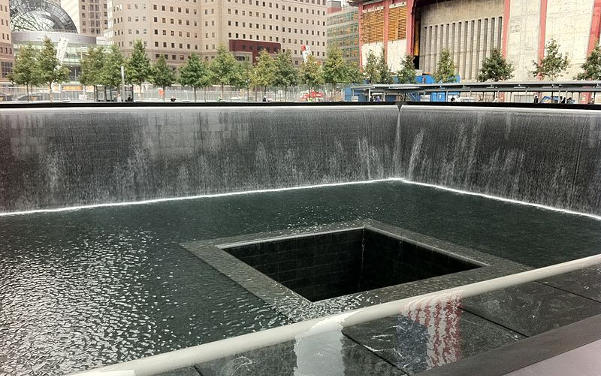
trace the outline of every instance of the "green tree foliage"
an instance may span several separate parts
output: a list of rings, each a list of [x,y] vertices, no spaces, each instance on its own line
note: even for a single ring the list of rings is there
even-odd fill
[[[495,82],[507,80],[512,78],[514,69],[512,64],[507,61],[498,49],[493,49],[491,55],[484,60],[482,67],[478,76],[478,80],[481,82],[490,81],[495,81]]]
[[[234,67],[234,71],[233,78],[231,85],[235,86],[237,88],[246,88],[250,83],[250,74],[253,68],[252,64],[248,61],[237,61]]]
[[[345,83],[363,83],[364,77],[364,76],[358,64],[354,62],[350,62],[346,64],[347,76],[347,82]]]
[[[274,85],[275,82],[276,66],[275,62],[272,56],[266,51],[262,50],[259,54],[256,64],[252,72],[251,77],[252,86],[262,88],[263,94],[265,96],[268,87]]]
[[[163,101],[165,101],[165,92],[166,88],[171,86],[176,80],[176,78],[173,70],[167,65],[165,57],[162,54],[157,60],[152,67],[152,72],[150,77],[150,81],[156,86],[163,88]]]
[[[559,46],[556,40],[552,39],[546,45],[544,58],[538,63],[534,60],[533,62],[535,69],[532,73],[534,77],[539,77],[542,79],[549,79],[553,81],[565,71],[569,64],[569,60],[567,56],[559,52]]]
[[[138,39],[134,43],[132,55],[127,60],[125,66],[125,77],[127,82],[133,84],[138,85],[142,90],[142,84],[148,80],[151,74],[151,66],[149,58],[147,57],[145,48],[142,41]]]
[[[83,58],[81,62],[81,74],[79,78],[81,84],[87,86],[94,86],[94,96],[96,100],[96,86],[102,84],[102,77],[101,77],[105,59],[105,55],[103,47],[98,47],[96,48],[91,48]]]
[[[286,96],[287,96],[288,88],[292,86],[297,86],[299,79],[299,75],[298,71],[294,65],[292,58],[291,51],[286,51],[284,52],[280,51],[276,56],[274,60],[275,66],[275,78],[273,86],[283,88]]]
[[[410,55],[406,55],[404,59],[402,59],[401,67],[397,74],[399,81],[399,83],[404,84],[412,84],[416,83],[416,71],[414,65],[414,57]]]
[[[583,71],[576,76],[576,79],[581,80],[601,80],[601,46],[597,45],[591,52],[587,58],[584,64],[581,66]]]
[[[452,58],[448,49],[443,49],[441,52],[440,58],[438,62],[434,76],[435,81],[445,83],[451,82],[455,82],[455,66]]]
[[[40,83],[46,84],[49,88],[50,98],[52,101],[52,83],[61,83],[67,81],[69,77],[69,69],[66,67],[61,65],[56,55],[57,55],[56,49],[49,38],[45,38],[43,42],[42,47],[37,56],[36,60],[37,64],[36,68]]]
[[[252,85],[252,75],[254,70],[254,66],[248,61],[243,61],[238,64],[239,69],[239,73],[237,76],[237,82],[235,85],[240,88],[244,88],[247,89],[247,101],[251,100],[250,99],[250,89]]]
[[[102,85],[112,88],[118,89],[121,83],[121,68],[124,64],[124,58],[116,44],[112,44],[107,54],[105,54],[104,63],[102,71],[100,75],[100,81]]]
[[[180,68],[179,83],[183,86],[192,87],[194,92],[194,101],[197,101],[197,88],[207,88],[211,83],[212,77],[207,63],[199,58],[197,54],[191,54],[188,59],[185,65]]]
[[[342,55],[342,51],[337,47],[333,47],[328,50],[327,57],[323,65],[323,74],[325,83],[332,84],[344,83],[348,82],[348,70]]]
[[[366,64],[364,68],[364,74],[367,79],[371,84],[375,84],[380,82],[380,78],[379,59],[371,50],[367,57]]]
[[[212,72],[214,80],[214,83],[220,85],[221,89],[221,96],[223,99],[224,93],[224,85],[232,85],[236,80],[239,73],[239,70],[237,66],[238,63],[234,56],[221,44],[218,48],[216,57],[211,61],[210,68]]]
[[[311,90],[315,90],[324,83],[323,71],[322,66],[313,55],[309,55],[306,62],[301,65],[300,72],[300,81],[308,86]]]
[[[393,82],[392,75],[390,71],[389,67],[386,61],[385,51],[383,49],[378,61],[379,80],[378,83],[385,84],[389,84]]]
[[[20,47],[19,53],[17,54],[12,73],[10,74],[9,79],[13,82],[20,85],[26,85],[27,95],[28,100],[30,100],[30,91],[32,86],[39,83],[39,79],[36,68],[37,64],[37,50],[30,44]]]

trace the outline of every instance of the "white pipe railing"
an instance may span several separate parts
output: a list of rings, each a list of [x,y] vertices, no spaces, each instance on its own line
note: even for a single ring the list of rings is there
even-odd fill
[[[80,376],[89,376],[124,372],[138,376],[154,375],[233,355],[260,348],[269,346],[304,337],[363,323],[390,316],[408,313],[414,309],[473,296],[574,271],[601,263],[601,254],[592,256],[519,273],[408,298],[357,309],[342,313],[287,325],[178,350],[135,360],[103,367],[76,374]]]

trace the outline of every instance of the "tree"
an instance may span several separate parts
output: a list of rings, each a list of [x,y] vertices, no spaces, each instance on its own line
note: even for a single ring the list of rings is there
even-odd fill
[[[132,54],[127,60],[125,66],[126,79],[128,83],[131,83],[139,86],[142,93],[142,84],[149,79],[151,72],[151,66],[149,58],[147,57],[145,48],[142,41],[138,39],[135,41]]]
[[[316,59],[313,55],[309,55],[306,62],[301,65],[300,72],[300,81],[308,86],[310,90],[314,90],[324,83],[323,74],[323,70],[321,65]]]
[[[53,44],[49,38],[45,38],[43,42],[42,47],[37,56],[36,62],[37,62],[36,68],[39,79],[39,82],[48,85],[50,99],[52,102],[52,84],[65,82],[69,77],[69,69],[66,67],[61,65],[58,59],[56,50]]]
[[[197,88],[205,88],[211,84],[211,76],[208,64],[200,59],[197,55],[193,53],[189,56],[186,64],[180,68],[179,82],[183,86],[188,86],[193,88],[194,94],[194,101],[197,102]]]
[[[172,69],[167,65],[165,57],[161,55],[152,67],[152,72],[150,77],[150,81],[156,86],[161,87],[163,91],[163,101],[165,101],[165,92],[166,88],[171,86],[175,81],[175,75]]]
[[[252,85],[252,76],[254,69],[253,65],[248,61],[244,61],[238,64],[240,72],[238,76],[236,85],[241,88],[245,88],[247,91],[247,101],[250,101],[250,89]]]
[[[344,83],[348,81],[348,70],[342,55],[342,51],[336,47],[331,47],[328,51],[326,59],[323,65],[323,75],[325,83],[332,84]]]
[[[478,76],[478,80],[481,82],[489,81],[489,80],[497,82],[507,80],[513,78],[513,65],[506,60],[498,49],[493,49],[491,55],[484,60],[482,67]]]
[[[583,71],[576,76],[576,79],[581,80],[601,80],[601,46],[597,45],[591,52],[587,58],[584,64],[581,66]]]
[[[30,43],[20,48],[15,61],[12,72],[9,76],[9,79],[13,82],[20,85],[26,85],[28,102],[30,99],[30,94],[31,86],[38,84],[39,80],[36,69],[37,63],[36,61],[37,57],[37,51]]]
[[[94,87],[94,98],[97,99],[96,91],[98,85],[102,84],[102,77],[101,77],[105,59],[105,55],[103,47],[99,47],[97,48],[91,48],[81,61],[81,72],[79,80],[82,85]]]
[[[434,75],[434,79],[438,82],[446,83],[451,82],[455,82],[455,66],[448,49],[443,49],[441,52],[440,58],[435,71]]]
[[[275,73],[274,86],[284,88],[285,95],[287,95],[288,88],[292,86],[297,86],[299,78],[298,75],[298,71],[294,65],[292,58],[290,50],[284,52],[280,51],[276,56],[274,60],[275,68]]]
[[[273,85],[275,81],[275,76],[276,68],[274,60],[270,54],[266,50],[261,50],[258,57],[255,67],[252,71],[251,78],[252,86],[263,88],[263,96],[267,95],[266,94],[267,87]]]
[[[552,39],[547,44],[545,50],[545,55],[542,60],[538,63],[534,60],[533,62],[535,69],[532,73],[534,77],[539,77],[542,79],[549,78],[553,81],[566,70],[569,64],[569,60],[567,56],[559,52],[559,46],[556,40]]]
[[[345,83],[362,83],[364,79],[364,76],[358,64],[354,62],[349,62],[346,64],[347,76],[347,82]]]
[[[378,61],[379,80],[378,83],[385,84],[389,84],[393,82],[391,73],[388,65],[386,59],[385,52],[383,49]]]
[[[379,60],[377,56],[371,50],[368,54],[366,64],[364,68],[364,73],[367,79],[371,84],[375,84],[380,82],[380,77]]]
[[[411,55],[406,55],[404,59],[402,59],[401,67],[397,74],[399,83],[404,84],[412,84],[416,83],[416,71],[414,65],[414,57]]]
[[[100,75],[100,83],[106,87],[110,87],[111,92],[113,88],[118,89],[121,83],[121,68],[124,63],[124,59],[117,45],[113,44],[110,48],[104,59],[104,63],[102,71]]]
[[[211,62],[210,67],[216,84],[220,85],[221,89],[221,97],[224,98],[224,85],[231,85],[236,79],[238,71],[236,66],[238,63],[233,55],[221,44],[218,48],[216,57]]]

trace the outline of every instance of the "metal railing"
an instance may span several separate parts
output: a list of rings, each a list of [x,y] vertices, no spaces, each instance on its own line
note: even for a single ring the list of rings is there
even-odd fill
[[[305,321],[230,338],[127,362],[112,365],[75,374],[81,376],[101,375],[110,372],[132,372],[137,376],[154,375],[175,370],[253,350],[331,331],[339,331],[343,328],[391,316],[406,314],[419,309],[437,304],[452,302],[489,292],[543,279],[574,271],[601,263],[601,254],[541,268],[426,294],[348,311],[338,314]]]

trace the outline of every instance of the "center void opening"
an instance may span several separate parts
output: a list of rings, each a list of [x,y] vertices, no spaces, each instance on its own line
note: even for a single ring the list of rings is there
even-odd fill
[[[391,236],[367,228],[363,228],[299,236],[282,239],[272,239],[236,246],[221,247],[223,250],[312,302],[330,298],[429,278],[469,270],[482,266],[412,241]]]

